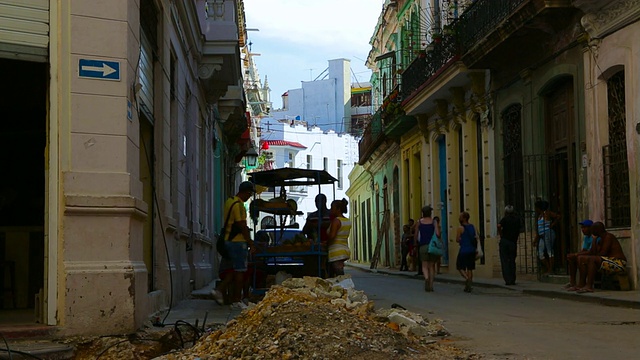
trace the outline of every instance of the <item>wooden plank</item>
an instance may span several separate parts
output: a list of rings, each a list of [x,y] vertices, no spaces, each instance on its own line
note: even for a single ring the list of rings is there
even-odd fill
[[[49,0],[0,0],[0,4],[7,5],[11,5],[19,7],[30,8],[36,9],[49,10]]]
[[[29,21],[17,19],[13,19],[4,17],[0,17],[0,29],[17,32],[25,33],[29,34],[48,35],[49,29],[49,25],[46,23]]]
[[[4,18],[21,19],[27,21],[32,21],[36,22],[49,23],[49,13],[48,9],[38,9],[23,7],[13,6],[4,4],[0,1],[0,13]]]
[[[48,48],[49,37],[47,36],[32,34],[28,34],[11,31],[0,29],[0,49],[4,48],[3,47],[2,42],[6,43],[20,45],[26,45],[41,48]]]

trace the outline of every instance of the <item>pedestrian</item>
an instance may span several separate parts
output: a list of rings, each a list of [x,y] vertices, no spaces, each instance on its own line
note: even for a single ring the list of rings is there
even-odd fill
[[[240,183],[237,195],[226,200],[224,208],[224,218],[228,220],[225,225],[225,242],[226,247],[233,265],[233,274],[231,295],[232,309],[244,309],[247,307],[242,301],[242,292],[245,282],[245,273],[248,269],[248,256],[249,248],[252,253],[256,251],[252,240],[250,236],[244,204],[255,192],[255,188],[252,182],[247,181]]]
[[[553,272],[554,262],[554,246],[556,235],[554,229],[561,216],[553,211],[549,210],[549,202],[541,200],[537,200],[534,205],[537,218],[537,235],[534,241],[533,245],[538,247],[538,256],[544,268],[542,273],[547,276]]]
[[[344,275],[344,262],[350,258],[350,250],[348,244],[348,239],[351,227],[351,221],[343,215],[347,212],[348,201],[344,198],[341,200],[334,200],[331,204],[330,212],[332,216],[331,224],[328,233],[328,259],[330,270],[334,276]]]
[[[500,237],[499,246],[499,252],[502,271],[502,275],[506,285],[515,285],[516,277],[516,267],[517,243],[521,227],[521,223],[520,218],[515,214],[513,205],[507,205],[505,208],[505,214],[498,224],[498,233]]]
[[[433,291],[433,285],[436,273],[435,265],[439,257],[428,252],[429,244],[431,241],[434,234],[438,237],[441,237],[438,225],[432,218],[432,207],[428,205],[422,208],[422,217],[418,220],[414,237],[419,239],[419,246],[418,251],[420,258],[420,263],[425,281],[424,289],[428,292]]]
[[[460,227],[458,227],[456,239],[460,246],[457,257],[456,264],[457,269],[465,280],[464,292],[472,292],[473,270],[475,270],[476,250],[478,239],[477,232],[475,226],[469,223],[470,216],[468,212],[464,211],[459,216]]]
[[[614,235],[606,231],[604,224],[601,222],[597,222],[592,225],[591,231],[593,240],[591,248],[588,254],[579,257],[579,264],[580,278],[578,282],[576,293],[590,293],[594,291],[594,285],[596,273],[600,272],[608,275],[625,273],[627,260],[624,254],[620,243]],[[596,241],[599,237],[600,242]]]
[[[578,290],[576,279],[578,267],[579,259],[581,256],[588,255],[593,243],[592,233],[591,228],[593,224],[593,220],[587,219],[580,222],[581,232],[583,236],[583,240],[580,252],[566,254],[567,258],[570,282],[563,287],[568,291],[574,291]],[[600,243],[600,238],[596,238],[596,243]]]
[[[403,227],[403,231],[401,243],[401,262],[400,271],[407,271],[409,270],[408,266],[407,257],[409,253],[410,243],[408,242],[412,241],[412,237],[410,236],[410,232],[411,228],[407,223]]]
[[[421,265],[422,261],[419,251],[418,252],[419,246],[419,239],[417,235],[416,235],[418,223],[416,223],[414,219],[409,219],[409,224],[411,228],[411,234],[413,234],[413,239],[414,249],[417,249],[414,253],[414,260],[416,264],[417,270],[417,276],[423,276],[423,270]]]

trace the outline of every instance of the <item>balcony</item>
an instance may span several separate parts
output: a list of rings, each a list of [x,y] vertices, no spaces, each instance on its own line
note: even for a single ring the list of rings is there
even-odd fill
[[[227,0],[223,2],[216,2],[201,0],[196,0],[194,5],[190,1],[188,5],[177,2],[177,6],[192,6],[196,17],[187,20],[199,23],[200,34],[191,35],[202,40],[202,56],[198,64],[198,74],[205,90],[206,98],[209,103],[215,103],[223,96],[227,100],[241,100],[244,104],[244,92],[241,98],[237,96],[233,99],[229,99],[228,91],[230,87],[241,87],[243,82],[240,55],[240,43],[245,30],[239,25],[244,17],[243,8],[234,0]]]
[[[431,43],[431,50],[420,54],[409,66],[402,74],[402,98],[406,100],[414,96],[441,74],[447,67],[456,62],[459,58],[459,48],[457,40],[454,35],[446,34]]]
[[[364,165],[369,159],[378,146],[383,142],[384,138],[383,127],[381,115],[382,110],[379,109],[372,117],[370,122],[366,126],[361,139],[359,142],[359,164]]]
[[[384,101],[379,112],[384,128],[384,135],[398,142],[399,138],[416,125],[417,122],[414,116],[407,116],[402,108],[400,93],[400,88],[398,85],[387,97]]]
[[[511,69],[516,72],[529,65],[534,64],[561,50],[574,41],[577,35],[574,25],[580,23],[581,12],[572,5],[570,0],[477,0],[465,10],[458,20],[455,26],[462,52],[462,60],[467,67],[478,69]]]

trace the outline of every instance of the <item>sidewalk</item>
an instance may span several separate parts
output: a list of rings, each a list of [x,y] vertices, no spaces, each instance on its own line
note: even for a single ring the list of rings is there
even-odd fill
[[[505,286],[502,278],[478,278],[474,277],[474,286],[479,287],[498,287],[520,292],[531,295],[585,302],[595,303],[603,305],[640,309],[640,290],[626,291],[597,290],[592,293],[577,294],[577,293],[564,290],[560,284],[547,283],[535,281],[517,280],[517,284],[512,286]],[[422,276],[418,277],[415,271],[402,271],[386,268],[370,269],[369,264],[345,263],[349,267],[360,269],[365,271],[390,275],[401,276],[422,280]],[[457,274],[453,275],[449,274],[441,274],[436,276],[435,281],[445,283],[451,283],[463,285],[465,281]]]

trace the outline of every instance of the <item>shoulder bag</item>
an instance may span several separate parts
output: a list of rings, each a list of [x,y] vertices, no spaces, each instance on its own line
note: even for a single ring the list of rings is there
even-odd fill
[[[231,206],[227,215],[226,219],[222,228],[218,236],[216,243],[216,248],[218,252],[222,257],[227,259],[230,258],[230,254],[228,252],[226,245],[225,232],[226,234],[226,227],[228,223],[233,207],[240,201],[235,201]]]
[[[434,230],[434,233],[430,242],[429,241],[428,250],[428,254],[436,256],[442,256],[443,254],[443,244],[441,239],[437,237],[437,236]]]

